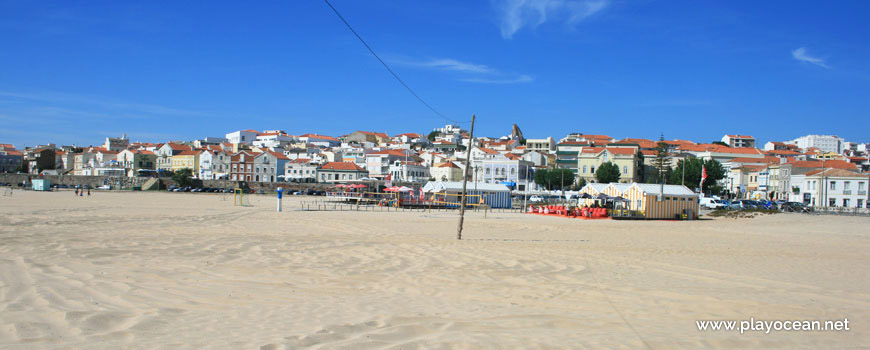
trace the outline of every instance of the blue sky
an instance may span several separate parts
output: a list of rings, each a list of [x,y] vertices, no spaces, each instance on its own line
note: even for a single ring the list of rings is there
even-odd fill
[[[478,114],[477,135],[502,136],[517,122],[528,138],[551,136],[559,138],[570,132],[655,139],[659,136],[707,142],[719,139],[725,133],[750,134],[763,141],[789,139],[811,133],[836,134],[852,141],[869,142],[870,78],[870,24],[870,1],[621,1],[617,0],[369,1],[331,0],[348,21],[414,90],[443,114],[460,121]],[[239,129],[282,129],[294,134],[313,132],[337,136],[351,131],[426,132],[446,122],[423,106],[389,75],[321,0],[244,2],[0,1],[0,142],[21,146],[49,142],[84,145],[101,143],[105,136],[127,133],[133,141],[159,141],[217,136]]]

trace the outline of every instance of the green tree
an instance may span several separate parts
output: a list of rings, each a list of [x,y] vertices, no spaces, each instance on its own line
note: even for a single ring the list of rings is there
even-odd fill
[[[558,190],[570,188],[575,184],[575,175],[571,170],[567,169],[555,168],[557,169],[541,169],[536,171],[533,178],[535,183],[549,190]]]
[[[703,160],[696,158],[685,161],[679,161],[675,169],[670,175],[670,183],[677,184],[683,183],[683,168],[685,165],[685,180],[684,184],[691,189],[696,189],[700,183],[702,170],[702,167],[706,169],[707,177],[704,182],[702,192],[705,193],[719,194],[723,189],[716,183],[720,180],[724,179],[725,175],[724,167],[718,161],[711,159],[707,160]]]
[[[190,186],[193,184],[192,175],[192,170],[189,168],[185,168],[177,171],[172,175],[172,178],[178,186],[184,187],[186,186]]]
[[[436,137],[437,136],[441,134],[440,131],[434,130],[427,135],[427,138],[430,142],[434,142]]]
[[[657,170],[656,178],[655,179],[657,183],[664,181],[669,177],[667,176],[671,169],[671,160],[670,155],[668,152],[669,145],[665,142],[662,134],[658,143],[657,143],[655,160],[653,158],[653,165]]]
[[[619,167],[611,162],[606,162],[601,164],[598,168],[595,173],[596,178],[599,183],[605,183],[618,182],[619,178],[621,175]]]

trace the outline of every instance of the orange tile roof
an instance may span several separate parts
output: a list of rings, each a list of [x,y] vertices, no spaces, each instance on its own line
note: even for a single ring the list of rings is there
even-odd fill
[[[790,150],[772,150],[770,151],[765,151],[766,154],[773,155],[777,155],[790,156],[799,155],[802,153]]]
[[[754,137],[745,135],[725,135],[731,138],[751,139],[754,139]]]
[[[776,164],[780,163],[779,158],[767,156],[768,157],[761,158],[739,157],[731,159],[731,163],[751,163],[772,164]]]
[[[14,146],[11,144],[0,144],[0,148],[10,149],[14,149]]]
[[[853,177],[858,177],[856,176],[864,177],[865,175],[858,173],[857,169],[853,170],[842,169],[838,168],[832,168],[834,169],[828,168],[830,169],[822,169],[810,171],[805,175],[810,176],[821,174],[825,176]]]
[[[194,150],[185,150],[187,151],[183,151],[175,155],[176,156],[184,156],[197,155],[200,153]]]
[[[645,156],[655,156],[659,153],[655,150],[640,150],[641,154]]]
[[[792,164],[794,168],[832,168],[845,169],[850,170],[857,169],[857,165],[847,161],[839,160],[828,160],[824,161],[816,160],[814,161],[796,161],[788,162],[788,164]]]
[[[258,133],[259,135],[259,131],[251,129],[246,129],[248,130],[241,130],[241,131],[245,132]]]
[[[423,136],[417,133],[404,133],[402,134],[396,135],[396,137],[405,136],[407,136],[411,138],[420,138]]]
[[[300,164],[308,163],[312,160],[305,158],[299,158],[291,160],[291,163],[295,163]]]
[[[441,168],[460,168],[452,162],[445,162],[443,163],[439,163],[434,166],[434,167]]]
[[[487,154],[499,154],[499,152],[491,149],[482,147],[478,147],[480,150]]]
[[[588,153],[595,154],[599,153],[605,149],[604,147],[584,147],[581,149],[581,153]]]
[[[412,153],[407,153],[397,150],[390,149],[388,150],[383,150],[370,153],[367,154],[370,155],[392,155],[402,157],[408,156],[412,156],[416,155]]]
[[[283,160],[289,160],[289,158],[281,152],[269,151],[266,152],[274,156],[278,159]]]
[[[523,158],[520,156],[512,153],[508,153],[504,156],[511,160],[520,160]]]
[[[300,137],[313,138],[323,139],[328,140],[335,141],[339,141],[337,138],[330,136],[314,134],[309,133],[307,134],[300,135]]]
[[[326,170],[335,170],[356,171],[365,171],[354,163],[346,162],[329,162],[325,164],[319,169]]]
[[[605,149],[614,154],[627,155],[631,155],[636,154],[637,151],[633,148],[619,147],[607,147],[609,148],[605,148]]]

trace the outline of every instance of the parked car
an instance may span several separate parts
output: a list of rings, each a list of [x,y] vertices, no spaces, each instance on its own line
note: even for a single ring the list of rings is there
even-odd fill
[[[100,186],[95,189],[99,190],[111,190],[111,186],[109,185],[102,185],[104,186]]]
[[[545,201],[543,197],[536,195],[531,195],[533,196],[529,197],[528,201],[532,203],[540,203]]]
[[[792,212],[803,213],[812,212],[813,208],[806,205],[806,204],[798,202],[784,202],[781,207],[782,211],[787,212]]]
[[[702,197],[700,200],[700,205],[705,208],[710,209],[720,209],[725,207],[725,203],[721,200],[710,197]]]
[[[759,207],[751,200],[747,200],[743,199],[745,200],[737,200],[732,202],[729,207],[731,209],[737,210],[741,210],[754,209]]]

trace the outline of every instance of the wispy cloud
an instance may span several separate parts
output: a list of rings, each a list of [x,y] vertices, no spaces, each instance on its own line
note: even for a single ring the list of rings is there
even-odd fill
[[[606,8],[610,0],[493,0],[493,5],[499,17],[501,34],[506,39],[511,39],[515,33],[524,27],[529,26],[534,28],[550,20],[560,20],[572,26]]]
[[[412,65],[417,65],[423,67],[435,68],[452,71],[476,73],[495,73],[494,69],[485,65],[459,61],[458,60],[446,58],[447,59],[435,59],[423,62],[409,63]]]
[[[483,78],[479,77],[473,78],[468,78],[458,79],[461,81],[474,83],[493,84],[505,84],[528,83],[534,81],[534,78],[528,75],[521,75],[514,78]]]
[[[805,47],[801,47],[792,51],[792,55],[796,60],[813,64],[827,69],[831,69],[831,67],[825,63],[823,59],[817,57],[813,57],[808,54]]]
[[[418,60],[403,59],[401,60],[390,60],[394,63],[417,68],[434,69],[461,73],[462,76],[457,78],[458,81],[477,83],[500,84],[523,83],[530,82],[534,80],[531,76],[524,74],[506,73],[487,65],[461,61],[456,59],[448,58],[436,58],[438,59]]]

